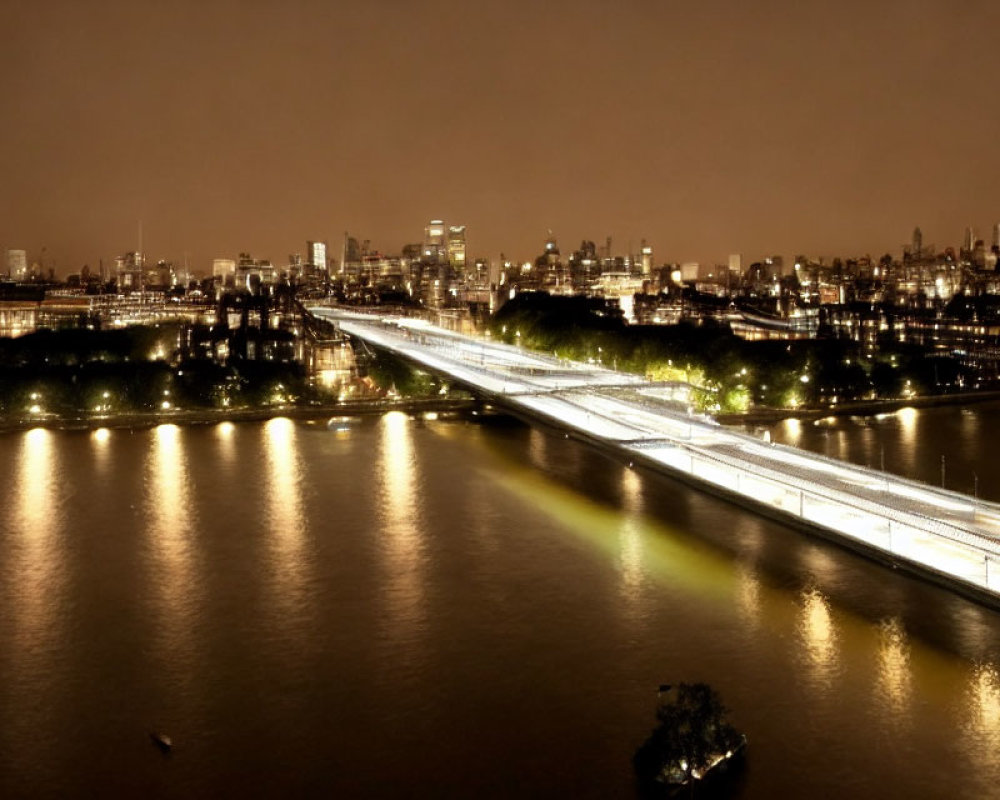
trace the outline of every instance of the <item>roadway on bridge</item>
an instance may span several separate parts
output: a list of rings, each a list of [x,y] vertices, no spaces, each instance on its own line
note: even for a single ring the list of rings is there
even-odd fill
[[[462,336],[411,318],[382,318],[317,307],[313,312],[337,323],[344,332],[391,351],[532,416],[613,447],[643,463],[655,463],[765,504],[804,521],[952,574],[944,562],[955,557],[949,542],[963,546],[957,577],[1000,590],[1000,567],[994,579],[988,562],[1000,558],[1000,505],[782,445],[776,445],[724,428],[704,416],[692,414],[653,396],[652,384],[639,376],[566,360],[485,339]],[[981,580],[969,575],[983,571]]]

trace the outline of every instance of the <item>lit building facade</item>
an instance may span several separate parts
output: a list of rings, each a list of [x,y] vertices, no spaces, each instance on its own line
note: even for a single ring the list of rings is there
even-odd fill
[[[6,252],[6,270],[8,277],[12,280],[23,280],[27,278],[28,272],[27,254],[25,250],[15,249],[8,249]]]
[[[447,236],[447,255],[448,261],[453,270],[459,274],[464,275],[467,261],[466,248],[466,226],[462,225],[456,226],[449,226]]]
[[[327,246],[326,242],[318,241],[307,241],[307,261],[308,265],[319,271],[326,272],[328,267],[327,252]]]

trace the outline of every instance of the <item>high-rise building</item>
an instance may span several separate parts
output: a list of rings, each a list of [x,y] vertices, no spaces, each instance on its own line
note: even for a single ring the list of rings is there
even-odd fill
[[[327,256],[327,246],[325,242],[317,241],[307,241],[307,264],[315,269],[325,273],[328,267]]]
[[[973,251],[975,244],[975,235],[973,227],[966,228],[963,244],[963,249],[966,254],[970,253]]]
[[[998,223],[993,226],[992,245],[993,247],[1000,248],[1000,223]]]
[[[462,225],[458,226],[449,226],[447,234],[447,255],[448,261],[453,270],[460,273],[464,273],[466,262],[466,226]]]
[[[641,266],[641,273],[643,278],[650,278],[652,271],[653,255],[653,251],[652,247],[647,245],[644,239],[641,244],[640,262]]]
[[[8,249],[6,253],[6,264],[7,274],[11,280],[24,280],[28,274],[28,268],[26,251],[18,249]]]
[[[911,256],[916,259],[921,258],[923,245],[922,244],[922,232],[919,227],[915,227],[912,237]]]
[[[425,227],[425,233],[423,245],[423,256],[426,261],[436,263],[445,261],[447,257],[445,230],[444,222],[441,220],[431,220],[429,224]]]

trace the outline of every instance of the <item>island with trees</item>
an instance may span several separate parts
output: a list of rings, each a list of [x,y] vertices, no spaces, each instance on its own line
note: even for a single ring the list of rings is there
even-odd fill
[[[674,689],[669,686],[660,686],[656,726],[646,740],[636,751],[633,762],[638,781],[643,789],[657,791],[674,791],[695,785],[722,772],[743,756],[747,745],[747,737],[738,732],[727,720],[727,711],[716,692],[705,683],[681,683]]]

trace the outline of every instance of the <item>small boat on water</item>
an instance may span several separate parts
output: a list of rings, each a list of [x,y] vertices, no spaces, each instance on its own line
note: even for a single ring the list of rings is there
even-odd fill
[[[342,416],[329,419],[326,426],[328,430],[338,433],[342,433],[349,432],[352,428],[358,422],[358,418],[347,416]]]

